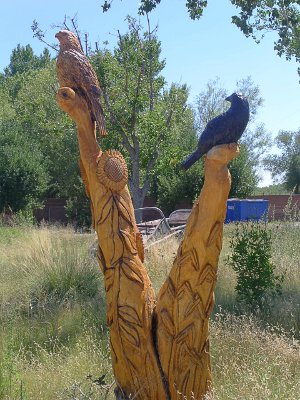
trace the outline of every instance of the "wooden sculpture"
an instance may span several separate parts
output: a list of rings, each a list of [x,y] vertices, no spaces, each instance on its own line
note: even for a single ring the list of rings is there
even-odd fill
[[[208,320],[214,303],[213,292],[216,280],[218,259],[222,244],[223,225],[226,209],[226,202],[230,187],[230,176],[226,164],[238,154],[238,148],[236,144],[216,146],[208,152],[205,163],[205,184],[188,220],[185,234],[172,269],[158,296],[157,304],[151,283],[143,264],[144,253],[142,239],[135,222],[134,212],[127,184],[127,166],[121,154],[114,150],[102,152],[96,141],[96,128],[85,95],[68,87],[63,87],[58,91],[57,99],[60,106],[75,122],[77,126],[80,155],[80,167],[87,194],[91,199],[93,224],[98,236],[98,261],[104,276],[107,304],[107,324],[109,328],[113,369],[118,389],[116,395],[118,399],[155,400],[195,399],[200,400],[209,392],[211,384],[208,332]]]
[[[210,392],[211,382],[211,376],[209,352],[208,325],[209,318],[214,304],[214,289],[217,278],[217,270],[219,255],[222,247],[223,225],[226,214],[226,203],[231,184],[231,178],[226,164],[238,154],[238,146],[234,144],[214,146],[207,154],[205,162],[205,181],[199,197],[195,203],[187,223],[183,239],[179,247],[175,261],[167,279],[158,295],[156,311],[157,317],[157,346],[163,371],[168,380],[168,386],[172,399],[190,399],[193,392],[193,399],[202,399],[204,394]]]
[[[117,384],[127,397],[134,394],[136,399],[165,400],[167,396],[163,382],[152,335],[152,316],[155,303],[155,295],[150,281],[143,264],[143,247],[141,237],[135,222],[134,213],[130,196],[127,186],[127,169],[126,164],[121,154],[115,151],[102,152],[96,141],[95,130],[95,124],[91,118],[87,104],[82,97],[69,88],[61,88],[57,96],[58,102],[62,109],[67,112],[76,123],[78,131],[78,137],[82,169],[84,173],[83,179],[91,200],[93,212],[93,223],[98,236],[98,261],[104,276],[107,301],[107,324],[109,328],[113,369]]]
[[[79,41],[74,33],[68,30],[63,30],[58,32],[55,36],[60,41],[60,50],[57,59],[57,75],[60,86],[65,87],[69,87],[75,90],[83,96],[87,102],[92,119],[97,122],[97,123],[101,137],[106,135],[104,116],[100,100],[101,90],[97,76],[90,64],[87,58],[83,52]]]

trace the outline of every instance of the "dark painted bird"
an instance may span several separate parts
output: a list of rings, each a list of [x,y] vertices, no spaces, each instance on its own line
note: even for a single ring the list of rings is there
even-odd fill
[[[56,68],[58,80],[61,87],[70,87],[76,92],[84,97],[88,105],[91,115],[92,120],[97,122],[97,123],[101,137],[107,135],[105,128],[105,124],[103,110],[100,101],[101,89],[96,75],[91,65],[82,50],[79,42],[76,36],[73,32],[67,30],[63,30],[58,32],[55,36],[60,41],[60,49],[57,60]]]
[[[199,139],[197,149],[182,162],[181,167],[186,170],[190,167],[213,147],[217,145],[233,143],[237,142],[240,138],[245,130],[246,127],[249,120],[249,107],[248,100],[240,93],[234,93],[225,99],[231,103],[230,109],[216,117],[207,123],[207,124]]]

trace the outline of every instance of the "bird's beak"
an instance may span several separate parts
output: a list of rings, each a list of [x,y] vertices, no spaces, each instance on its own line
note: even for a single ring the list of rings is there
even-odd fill
[[[59,35],[60,37],[59,32],[55,34],[55,39],[56,37],[59,41]]]
[[[224,99],[229,102],[231,101],[231,95],[227,97]]]

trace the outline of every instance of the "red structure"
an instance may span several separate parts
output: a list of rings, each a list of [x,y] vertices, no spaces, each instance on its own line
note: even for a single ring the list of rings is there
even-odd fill
[[[68,219],[66,215],[66,208],[65,210],[66,202],[66,198],[49,198],[44,201],[44,207],[40,209],[35,210],[34,215],[38,223],[44,221],[48,223],[59,223],[65,225],[68,223]]]
[[[291,203],[291,207],[297,207],[299,211],[300,209],[300,194],[299,194],[291,196],[289,195],[267,195],[249,196],[249,199],[264,199],[269,201],[269,219],[281,220],[284,219],[284,210],[288,203],[288,202],[290,198]]]

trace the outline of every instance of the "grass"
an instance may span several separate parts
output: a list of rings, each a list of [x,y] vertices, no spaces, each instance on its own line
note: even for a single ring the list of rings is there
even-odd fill
[[[78,235],[67,229],[4,228],[0,227],[0,400],[37,400],[114,399],[113,390],[114,381],[111,365],[107,331],[105,321],[105,298],[102,277],[91,249],[95,240],[93,235]],[[246,313],[237,303],[234,289],[235,275],[226,261],[230,251],[229,242],[230,226],[225,227],[223,248],[220,259],[218,283],[216,291],[216,304],[210,329],[212,362],[214,382],[214,400],[298,399],[300,391],[300,229],[299,225],[290,223],[272,223],[273,245],[273,261],[279,274],[285,272],[282,296],[272,300],[270,306],[254,316]],[[174,240],[150,248],[146,253],[146,266],[157,293],[167,275],[177,250],[178,243]],[[92,382],[104,374],[105,385],[100,386]]]

